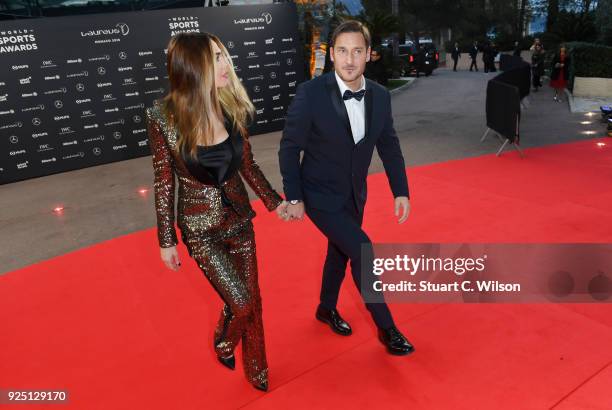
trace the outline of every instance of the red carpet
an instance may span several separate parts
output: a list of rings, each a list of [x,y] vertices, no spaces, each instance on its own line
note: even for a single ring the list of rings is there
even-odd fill
[[[355,331],[349,339],[335,335],[313,318],[317,301],[325,241],[309,222],[284,224],[256,202],[256,227],[271,387],[269,394],[257,392],[245,380],[240,367],[233,373],[217,364],[210,344],[221,302],[181,246],[183,266],[179,272],[166,271],[161,264],[154,229],[124,236],[0,276],[0,388],[69,390],[69,409],[222,409],[227,408],[268,409],[354,408],[425,409],[608,409],[612,408],[612,305],[528,305],[396,304],[391,307],[399,326],[416,346],[416,353],[407,357],[388,356],[375,338],[374,328],[350,278],[344,284],[339,308]],[[590,140],[529,150],[524,161],[515,153],[454,161],[409,169],[412,197],[412,214],[402,227],[394,222],[391,197],[384,174],[370,176],[365,226],[374,242],[612,242],[612,141]],[[6,406],[6,408],[49,408],[41,405]],[[599,148],[596,141],[608,142]]]

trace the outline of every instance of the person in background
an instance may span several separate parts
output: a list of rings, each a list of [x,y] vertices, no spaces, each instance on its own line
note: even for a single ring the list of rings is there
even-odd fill
[[[490,45],[489,56],[489,71],[491,72],[495,72],[497,71],[495,63],[499,52],[498,52],[496,44],[492,41]]]
[[[482,48],[482,59],[484,68],[484,72],[487,73],[490,71],[490,61],[491,47],[490,43],[486,42]]]
[[[461,53],[460,50],[459,45],[456,41],[451,52],[451,56],[454,62],[453,71],[457,72],[457,67],[458,61],[460,58]]]
[[[421,73],[424,69],[425,57],[423,48],[421,45],[417,45],[415,49],[414,58],[414,64],[416,71],[416,77],[419,78]]]
[[[542,85],[541,81],[541,77],[544,72],[544,52],[542,48],[541,44],[536,44],[535,48],[532,54],[531,60],[532,74],[532,80],[534,92],[537,92]]]
[[[371,48],[370,59],[366,65],[365,77],[375,81],[381,85],[386,86],[388,82],[388,76],[387,71],[380,48]]]
[[[474,41],[473,45],[469,52],[469,55],[471,59],[471,62],[470,66],[469,71],[473,71],[474,68],[476,72],[478,72],[477,61],[477,57],[479,49],[478,46],[478,42]]]
[[[537,45],[541,45],[539,46],[543,49],[541,50],[544,51],[544,48],[541,42],[540,38],[536,38],[535,37],[534,42],[530,48],[530,51],[534,51]]]
[[[568,73],[570,65],[570,58],[567,52],[565,45],[562,44],[559,49],[552,62],[552,69],[550,85],[555,90],[553,99],[561,103],[563,100],[561,95],[567,87],[567,82],[569,77]]]
[[[521,48],[520,43],[519,41],[515,41],[514,46],[513,56],[517,57],[521,57]]]

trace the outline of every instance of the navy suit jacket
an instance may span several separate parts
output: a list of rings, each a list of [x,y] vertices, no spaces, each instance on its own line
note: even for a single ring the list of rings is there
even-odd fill
[[[383,163],[394,197],[403,196],[409,197],[409,192],[404,160],[393,124],[390,94],[387,89],[366,78],[365,109],[366,136],[356,145],[353,141],[349,118],[333,71],[321,76],[300,84],[288,110],[279,151],[279,160],[286,200],[298,199],[305,201],[305,206],[328,211],[336,211],[343,207],[351,196],[360,211],[364,208],[367,195],[366,179],[375,146]],[[300,156],[303,151],[303,157],[300,163]]]

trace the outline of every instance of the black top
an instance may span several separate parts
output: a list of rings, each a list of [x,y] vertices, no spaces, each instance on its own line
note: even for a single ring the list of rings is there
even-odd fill
[[[230,177],[232,172],[229,172],[231,163],[235,154],[231,141],[231,137],[228,137],[227,139],[220,143],[208,146],[197,145],[197,158],[199,163],[210,175],[219,186],[223,182]],[[221,191],[221,195],[224,206],[231,206],[230,202],[226,196],[222,188]]]
[[[234,154],[233,148],[229,137],[222,142],[214,145],[207,146],[197,145],[197,157],[199,162],[211,175],[218,184],[221,184],[228,177],[227,173]]]
[[[229,136],[226,140],[221,143],[210,146],[204,146],[196,145],[196,154],[193,158],[188,151],[185,145],[181,151],[181,156],[187,169],[197,180],[206,185],[216,186],[220,189],[224,205],[231,206],[230,202],[226,196],[222,184],[234,176],[240,168],[244,151],[243,144],[244,143],[243,136],[233,126],[228,116],[224,116],[224,124]]]

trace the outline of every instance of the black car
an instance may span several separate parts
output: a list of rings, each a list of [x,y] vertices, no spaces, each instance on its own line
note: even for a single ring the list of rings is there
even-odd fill
[[[439,53],[434,45],[430,43],[420,45],[420,48],[413,44],[407,44],[399,45],[399,56],[401,67],[402,75],[406,76],[413,75],[419,76],[421,72],[427,76],[431,75],[434,69],[438,68],[439,60]]]

